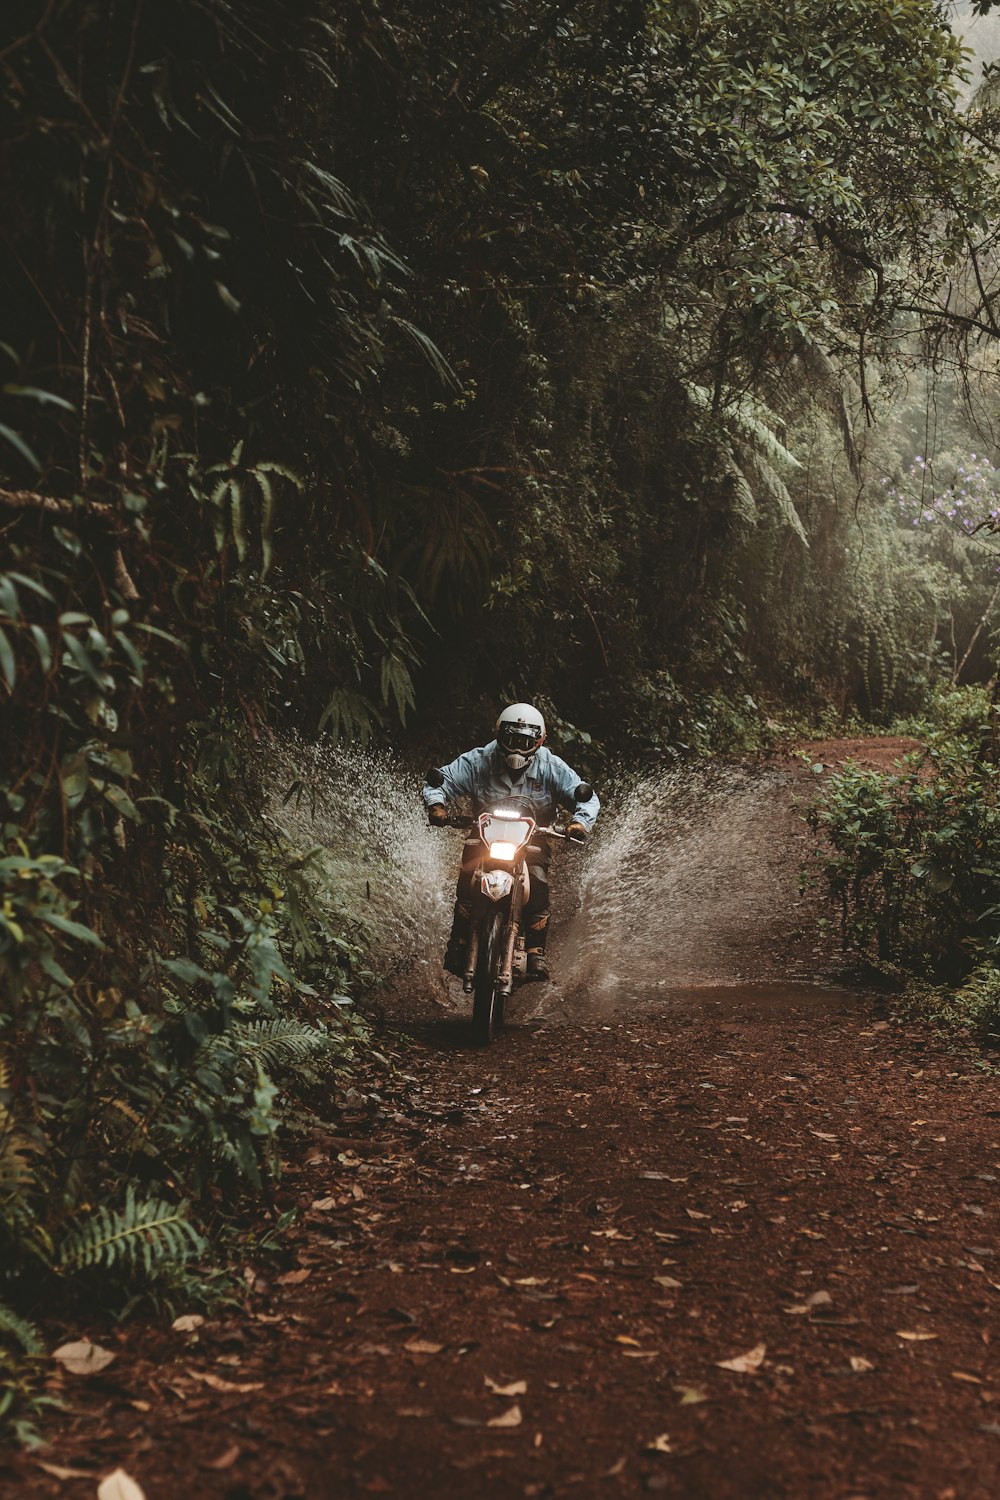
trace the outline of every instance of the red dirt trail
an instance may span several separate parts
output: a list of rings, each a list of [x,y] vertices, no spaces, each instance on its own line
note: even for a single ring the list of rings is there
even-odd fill
[[[469,1048],[461,1022],[418,1012],[388,1046],[393,1066],[341,1102],[336,1130],[288,1139],[281,1199],[302,1212],[276,1253],[248,1256],[243,1299],[189,1332],[138,1322],[112,1328],[93,1318],[53,1334],[92,1337],[117,1356],[100,1376],[52,1375],[67,1407],[50,1425],[50,1446],[0,1464],[0,1496],[88,1496],[120,1464],[150,1499],[290,1500],[379,1494],[406,1498],[674,1495],[689,1500],[992,1500],[1000,1491],[1000,1234],[1000,1100],[993,1071],[919,1027],[892,1022],[879,997],[800,984],[660,992],[627,1012],[511,1025],[487,1054]]]

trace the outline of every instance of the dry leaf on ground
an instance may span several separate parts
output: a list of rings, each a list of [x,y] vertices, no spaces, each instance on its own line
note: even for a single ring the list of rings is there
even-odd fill
[[[763,1363],[766,1353],[766,1345],[762,1343],[757,1345],[745,1354],[738,1356],[726,1361],[716,1362],[718,1367],[739,1373],[756,1374]]]
[[[932,1332],[920,1331],[897,1331],[896,1336],[904,1340],[914,1342],[935,1340],[939,1338],[938,1334]]]
[[[204,1316],[197,1314],[186,1314],[175,1318],[171,1325],[172,1329],[179,1332],[191,1332],[203,1326],[205,1322]]]
[[[417,1354],[435,1355],[441,1352],[444,1346],[438,1343],[418,1338],[413,1338],[406,1342],[403,1347],[409,1352]]]
[[[116,1358],[116,1354],[88,1340],[70,1342],[53,1351],[52,1358],[56,1360],[71,1374],[85,1376],[91,1375],[101,1372]]]
[[[513,1428],[521,1425],[523,1418],[519,1405],[515,1404],[505,1412],[487,1421],[486,1426],[490,1428],[501,1429]]]
[[[483,1378],[487,1389],[493,1394],[504,1397],[512,1397],[527,1394],[527,1383],[524,1379],[515,1381],[505,1385],[498,1384],[487,1375]]]
[[[233,1444],[217,1458],[207,1463],[206,1467],[216,1471],[224,1471],[232,1467],[239,1458],[242,1451],[238,1444]]]
[[[226,1380],[211,1373],[193,1370],[187,1370],[191,1378],[204,1384],[217,1391],[225,1393],[242,1393],[260,1390],[264,1388],[264,1382],[249,1382],[239,1383]]]
[[[645,1445],[646,1451],[665,1453],[673,1453],[668,1434],[664,1433],[659,1435],[649,1443]]]
[[[145,1500],[144,1491],[128,1473],[119,1467],[106,1477],[98,1487],[97,1494],[98,1500]]]

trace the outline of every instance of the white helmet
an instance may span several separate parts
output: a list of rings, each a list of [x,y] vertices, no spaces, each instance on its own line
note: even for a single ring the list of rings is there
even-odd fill
[[[545,739],[546,732],[543,716],[534,706],[524,703],[515,703],[504,709],[496,723],[497,741],[510,771],[521,772],[528,766]]]

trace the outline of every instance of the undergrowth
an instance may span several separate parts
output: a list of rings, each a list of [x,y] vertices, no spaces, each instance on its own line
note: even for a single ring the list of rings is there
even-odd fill
[[[897,725],[897,730],[919,737],[923,747],[902,758],[891,773],[850,765],[830,779],[808,815],[812,828],[822,836],[815,856],[829,897],[839,911],[845,945],[882,972],[893,975],[920,1009],[941,1024],[970,1031],[989,1045],[1000,1043],[1000,770],[992,757],[994,707],[985,688],[941,690],[931,701],[926,716]]]

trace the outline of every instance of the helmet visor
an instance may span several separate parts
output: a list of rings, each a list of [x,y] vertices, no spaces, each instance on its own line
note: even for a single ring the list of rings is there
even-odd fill
[[[498,734],[498,741],[504,752],[529,755],[538,749],[542,741],[542,733],[537,729],[527,726],[512,724],[501,724]]]

